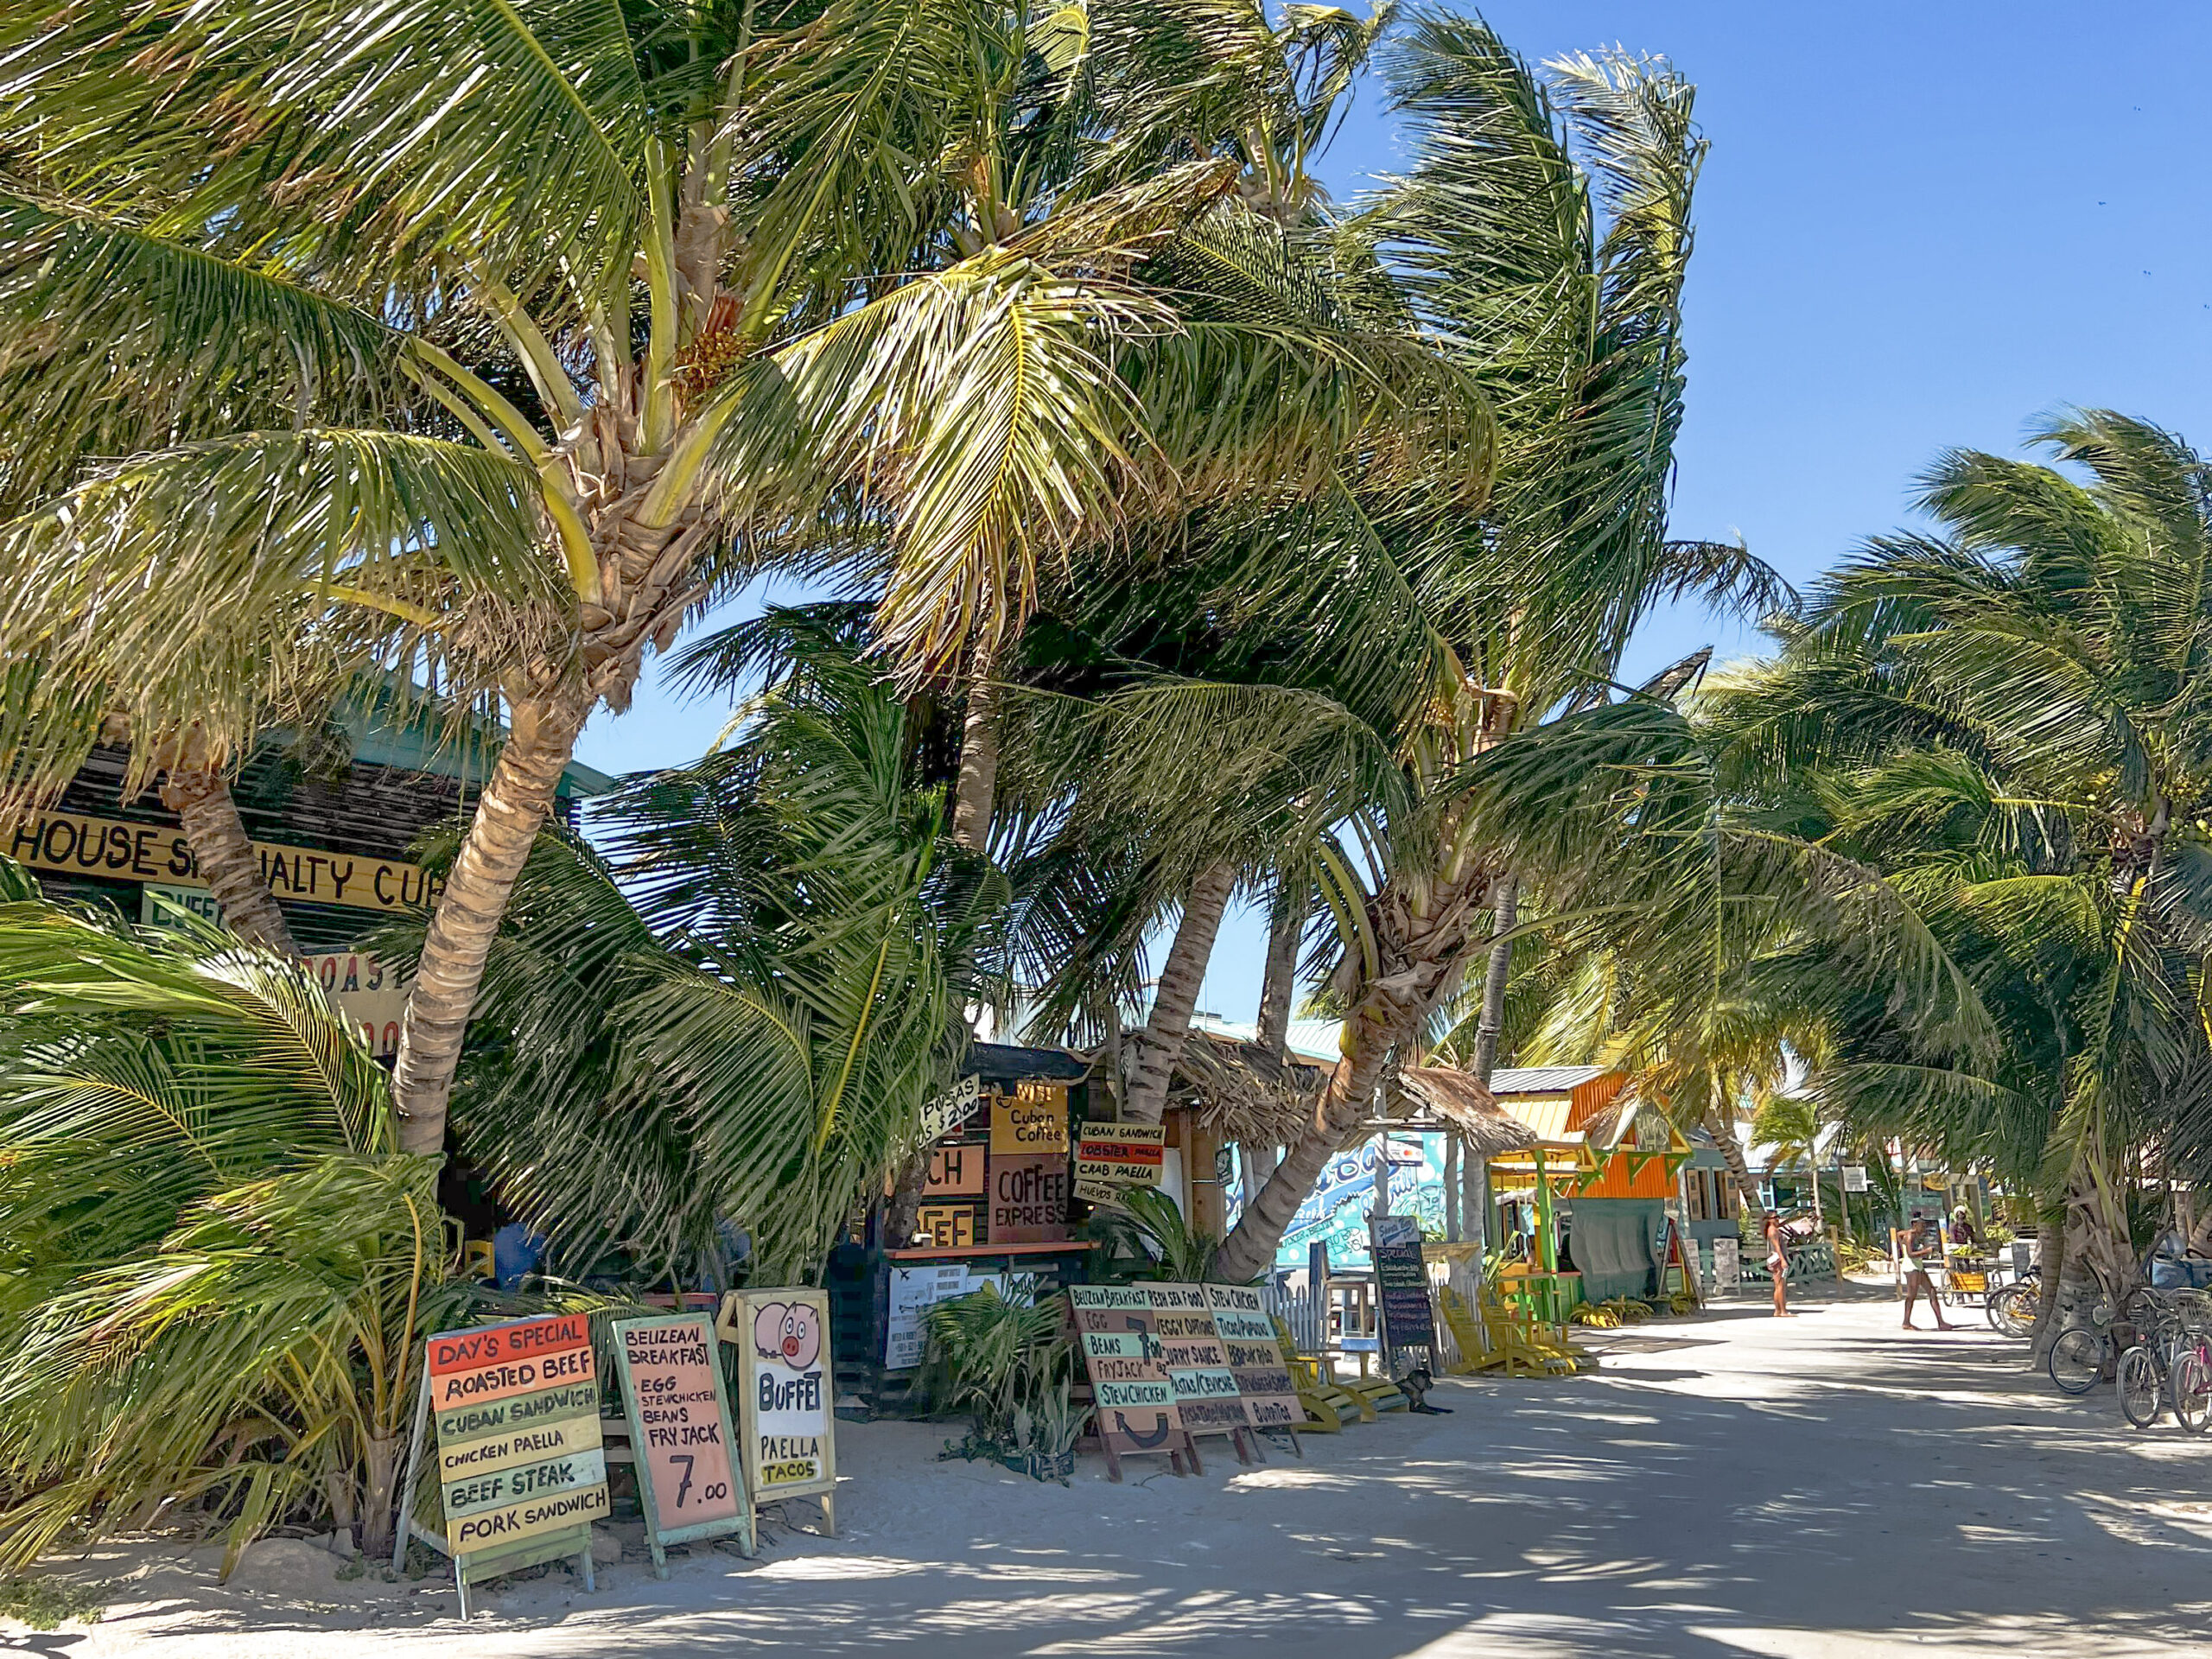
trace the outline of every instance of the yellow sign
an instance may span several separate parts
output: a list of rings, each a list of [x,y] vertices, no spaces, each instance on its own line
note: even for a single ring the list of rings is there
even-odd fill
[[[550,1531],[572,1529],[608,1515],[609,1494],[602,1475],[597,1483],[537,1495],[499,1509],[455,1518],[448,1522],[448,1536],[454,1554],[466,1554],[499,1548]]]
[[[600,1449],[602,1444],[601,1425],[595,1415],[495,1433],[480,1439],[438,1448],[440,1481],[445,1484],[513,1467]]]
[[[1065,1153],[1068,1147],[1069,1113],[1065,1085],[1023,1084],[1013,1096],[995,1096],[992,1103],[990,1150],[995,1156]]]
[[[968,1248],[976,1244],[976,1209],[971,1205],[925,1205],[918,1210],[917,1223],[920,1230],[930,1236],[931,1249]]]
[[[169,884],[197,882],[196,863],[181,829],[47,811],[20,819],[0,851],[32,868],[110,879]],[[434,904],[442,884],[416,866],[408,862],[255,842],[264,878],[276,899],[394,912]]]

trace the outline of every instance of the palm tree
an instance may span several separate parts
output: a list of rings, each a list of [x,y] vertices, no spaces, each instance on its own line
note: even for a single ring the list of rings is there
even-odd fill
[[[835,7],[416,8],[375,18],[323,0],[284,8],[234,0],[175,17],[104,0],[55,26],[10,31],[13,198],[54,228],[17,245],[10,291],[33,347],[13,417],[34,423],[94,384],[104,420],[129,388],[245,358],[294,360],[292,418],[264,421],[265,402],[221,405],[219,429],[181,443],[161,435],[0,531],[10,580],[0,645],[47,647],[96,612],[112,625],[111,662],[163,675],[212,631],[256,638],[261,609],[308,578],[333,600],[409,551],[480,588],[533,596],[513,614],[461,619],[499,665],[463,689],[497,693],[511,728],[426,937],[393,1083],[406,1146],[434,1152],[486,956],[581,727],[596,707],[625,708],[645,654],[773,556],[856,569],[881,581],[880,634],[912,672],[950,671],[1019,626],[1046,555],[1169,500],[1271,473],[1317,430],[1332,454],[1359,433],[1406,425],[1414,398],[1358,340],[1185,315],[1138,267],[1232,194],[1236,168],[1170,118],[1180,96],[1226,97],[1153,75],[1143,28],[1093,33],[1085,13],[964,0],[851,0]],[[119,333],[128,372],[101,378]],[[1242,397],[1198,400],[1230,376]]]
[[[605,805],[612,851],[605,858],[565,836],[542,838],[493,949],[458,1127],[461,1138],[574,1274],[617,1249],[649,1280],[721,1258],[724,1223],[750,1236],[756,1274],[780,1283],[812,1278],[850,1214],[870,1201],[918,1141],[924,1106],[948,1086],[968,1040],[963,1015],[1002,883],[945,850],[941,792],[915,786],[909,712],[874,668],[812,640],[803,672],[752,701],[731,742],[692,766],[632,779]]]
[[[1478,22],[1423,18],[1390,65],[1396,105],[1413,119],[1415,167],[1354,223],[1409,274],[1422,321],[1490,393],[1502,434],[1497,498],[1475,524],[1426,511],[1418,496],[1364,502],[1364,563],[1396,575],[1396,613],[1421,639],[1430,677],[1416,721],[1379,736],[1402,769],[1394,797],[1353,817],[1320,861],[1323,887],[1345,944],[1333,988],[1346,1015],[1343,1053],[1309,1131],[1287,1155],[1224,1246],[1224,1271],[1257,1273],[1325,1160],[1370,1108],[1389,1056],[1454,995],[1473,950],[1491,934],[1500,835],[1475,811],[1467,783],[1476,758],[1552,710],[1605,684],[1634,623],[1661,599],[1693,590],[1764,603],[1778,585],[1740,550],[1669,542],[1663,509],[1682,385],[1680,297],[1690,242],[1689,200],[1704,147],[1691,122],[1692,89],[1663,65],[1624,59],[1561,60],[1541,82]]]
[[[196,925],[174,932],[135,930],[33,899],[28,876],[0,867],[9,900],[0,909],[0,1151],[10,1173],[0,1202],[0,1471],[16,1500],[0,1529],[0,1560],[18,1567],[85,1528],[94,1537],[201,1501],[230,1516],[226,1571],[246,1542],[296,1505],[327,1511],[371,1549],[389,1548],[402,1437],[414,1401],[410,1369],[426,1335],[465,1316],[448,1271],[431,1160],[394,1155],[388,1088],[380,1067],[300,967]]]
[[[1902,1068],[1878,1008],[1855,1009],[1847,1065],[1835,1083],[1860,1121],[1923,1142],[1960,1147],[2066,1198],[2069,1269],[2085,1254],[2109,1292],[2122,1296],[2138,1277],[2128,1195],[2131,1165],[2156,1143],[2180,1172],[2203,1166],[2212,1064],[2198,1009],[2210,893],[2204,889],[2205,731],[2196,683],[2211,619],[2202,578],[2212,548],[2212,499],[2202,460],[2172,434],[2104,410],[2050,420],[2035,435],[2059,461],[2088,475],[1970,451],[1947,454],[1928,476],[1922,501],[1942,535],[1882,538],[1831,579],[1772,668],[1746,677],[1726,713],[1749,769],[1790,768],[1833,779],[1819,805],[1950,934],[2005,1039],[1995,1054],[1936,1068]]]

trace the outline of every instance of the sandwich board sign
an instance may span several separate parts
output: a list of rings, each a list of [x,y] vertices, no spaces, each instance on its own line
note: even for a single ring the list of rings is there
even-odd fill
[[[1161,1363],[1175,1395],[1178,1412],[1185,1432],[1192,1435],[1229,1434],[1241,1461],[1250,1461],[1249,1446],[1243,1433],[1250,1422],[1217,1327],[1211,1306],[1205,1288],[1198,1284],[1151,1283],[1144,1287],[1151,1301]]]
[[[1209,1283],[1203,1287],[1211,1305],[1230,1369],[1235,1376],[1249,1421],[1257,1428],[1290,1432],[1296,1446],[1296,1431],[1305,1423],[1305,1414],[1281,1355],[1274,1328],[1258,1291],[1250,1287]]]
[[[744,1479],[753,1507],[799,1496],[815,1497],[822,1510],[825,1533],[834,1536],[835,1449],[832,1357],[827,1347],[829,1317],[826,1293],[818,1289],[770,1288],[730,1294],[724,1301],[716,1332],[739,1347],[740,1430]]]
[[[1173,1388],[1162,1365],[1151,1299],[1144,1286],[1074,1286],[1066,1290],[1094,1397],[1094,1421],[1112,1481],[1120,1481],[1122,1458],[1142,1454],[1166,1455],[1176,1474],[1183,1474],[1185,1452],[1196,1453],[1181,1421]]]
[[[734,1535],[747,1555],[753,1551],[753,1510],[747,1498],[711,1316],[700,1313],[616,1321],[612,1327],[647,1536],[657,1576],[666,1578],[665,1546]]]
[[[425,1368],[400,1503],[407,1521],[397,1537],[392,1567],[403,1571],[408,1539],[416,1537],[453,1560],[463,1618],[468,1615],[469,1587],[489,1578],[565,1557],[575,1557],[587,1589],[593,1587],[590,1526],[609,1511],[599,1417],[599,1382],[586,1315],[556,1314],[435,1334],[426,1341]],[[413,1518],[414,1497],[428,1451],[437,1466],[443,1530],[432,1529]],[[434,1426],[435,1448],[425,1445]]]
[[[1432,1375],[1440,1373],[1429,1283],[1417,1219],[1411,1217],[1382,1216],[1370,1217],[1370,1244],[1387,1371],[1389,1351],[1406,1347],[1426,1347]]]

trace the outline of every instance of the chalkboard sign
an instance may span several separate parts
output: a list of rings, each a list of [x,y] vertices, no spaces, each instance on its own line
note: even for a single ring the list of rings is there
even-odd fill
[[[1384,1217],[1370,1220],[1370,1242],[1384,1348],[1421,1346],[1430,1348],[1432,1370],[1436,1338],[1429,1284],[1417,1228],[1411,1217]]]
[[[613,1326],[647,1538],[658,1577],[667,1577],[664,1546],[731,1535],[739,1536],[743,1554],[753,1554],[752,1515],[737,1455],[715,1336],[709,1314],[694,1313],[618,1321]]]

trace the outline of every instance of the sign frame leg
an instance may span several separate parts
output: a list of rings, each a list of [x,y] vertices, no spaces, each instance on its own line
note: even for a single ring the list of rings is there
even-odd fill
[[[397,1524],[391,1567],[394,1574],[404,1573],[407,1547],[413,1534],[413,1514],[423,1451],[429,1421],[432,1395],[432,1380],[426,1363],[423,1373],[404,1474],[397,1495]],[[462,1614],[466,1616],[465,1591]]]

